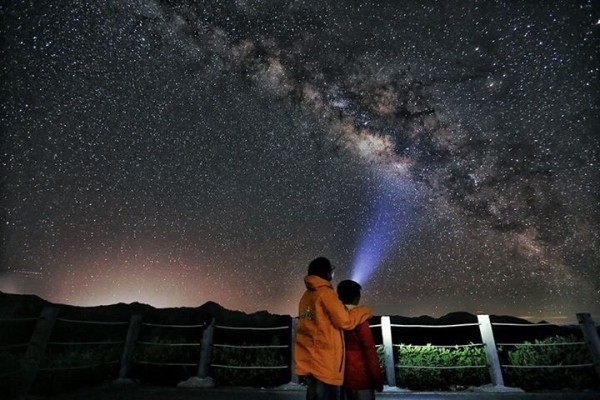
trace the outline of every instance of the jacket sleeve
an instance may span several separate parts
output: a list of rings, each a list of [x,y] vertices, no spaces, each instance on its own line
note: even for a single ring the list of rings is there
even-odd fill
[[[323,306],[330,318],[334,326],[339,329],[349,330],[354,328],[359,324],[371,318],[372,314],[371,310],[367,307],[363,306],[359,306],[349,311],[346,308],[337,296],[333,290],[327,290],[323,295]]]
[[[359,337],[359,342],[361,346],[362,352],[365,362],[368,374],[375,390],[381,392],[383,389],[384,378],[381,369],[378,356],[377,357],[376,347],[368,321],[359,325],[356,331]]]

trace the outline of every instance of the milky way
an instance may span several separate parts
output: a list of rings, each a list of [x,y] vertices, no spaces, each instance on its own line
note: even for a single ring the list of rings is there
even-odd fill
[[[2,200],[3,218],[0,291],[35,294],[55,302],[84,305],[139,301],[158,306],[197,306],[211,299],[233,309],[295,314],[309,260],[323,254],[336,264],[336,281],[350,278],[365,253],[378,253],[363,280],[363,298],[378,314],[439,315],[456,310],[572,322],[577,311],[600,315],[600,112],[599,102],[600,6],[590,1],[534,1],[521,4],[498,1],[415,1],[401,2],[245,1],[209,2],[140,0],[2,5]]]

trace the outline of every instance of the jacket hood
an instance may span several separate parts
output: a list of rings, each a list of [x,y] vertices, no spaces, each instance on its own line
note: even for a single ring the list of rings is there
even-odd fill
[[[307,289],[313,291],[323,287],[329,287],[333,288],[331,282],[324,279],[318,276],[314,275],[307,275],[304,279],[305,284]]]

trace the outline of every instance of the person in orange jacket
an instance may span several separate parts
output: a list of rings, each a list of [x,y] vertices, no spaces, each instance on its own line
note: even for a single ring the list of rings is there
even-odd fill
[[[343,386],[343,392],[346,400],[375,400],[375,391],[381,392],[383,390],[384,378],[381,369],[372,333],[368,321],[365,321],[352,330],[345,331],[345,372]],[[337,285],[337,292],[340,299],[350,311],[359,304],[361,294],[361,285],[351,280],[344,280]]]
[[[307,384],[306,400],[337,400],[339,396],[339,388],[343,383],[345,360],[345,354],[343,330],[352,329],[373,316],[370,309],[364,306],[359,306],[349,311],[339,299],[331,283],[333,278],[334,268],[326,257],[318,257],[309,263],[308,274],[304,280],[307,289],[301,298],[299,304],[299,314],[294,347],[294,367],[297,375],[304,378]]]

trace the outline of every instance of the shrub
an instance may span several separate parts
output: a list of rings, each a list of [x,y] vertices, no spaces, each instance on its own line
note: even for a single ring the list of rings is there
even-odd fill
[[[288,382],[290,377],[290,368],[272,368],[251,369],[249,368],[239,369],[219,367],[212,367],[211,374],[217,385],[225,385],[265,387],[273,387]],[[261,367],[286,365],[285,357],[281,348],[247,348],[225,347],[214,347],[212,353],[212,364],[216,364],[234,366],[256,366]],[[275,336],[271,344],[278,346],[279,342]]]
[[[0,351],[0,393],[5,394],[10,398],[17,390],[17,384],[19,381],[21,365],[21,361],[24,355],[24,350],[20,348],[11,348]]]
[[[415,346],[402,344],[397,348],[396,357],[398,361],[396,365],[396,381],[398,386],[414,389],[447,389],[450,387],[457,388],[473,385],[477,386],[487,383],[489,380],[485,354],[483,347],[436,347],[429,344],[425,346]],[[470,367],[451,369],[405,368],[409,366],[424,367]],[[475,365],[478,368],[470,368]]]
[[[161,339],[155,337],[148,342],[157,344],[137,344],[135,350],[133,358],[135,362],[166,363],[182,363],[199,364],[201,346],[178,346],[177,344],[187,343],[183,338]]]
[[[201,346],[179,346],[176,344],[189,343],[184,337],[172,337],[160,339],[156,336],[147,341],[150,343],[157,343],[157,345],[153,344],[146,344],[138,343],[135,347],[131,377],[145,383],[156,385],[174,385],[197,374],[200,357]],[[191,364],[189,365],[168,365],[170,364]]]
[[[577,338],[573,336],[555,336],[513,346],[505,346],[498,349],[503,364],[515,366],[535,366],[575,365],[592,363],[591,357],[584,344],[578,345],[559,345],[563,343],[577,342]],[[593,367],[583,367],[579,368],[505,368],[503,372],[507,385],[520,387],[527,390],[556,389],[570,388],[575,389],[591,388],[597,385]]]
[[[122,349],[121,345],[91,345],[55,346],[49,345],[32,390],[36,394],[52,394],[87,386],[99,384],[116,378],[118,371]]]

